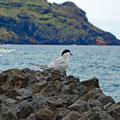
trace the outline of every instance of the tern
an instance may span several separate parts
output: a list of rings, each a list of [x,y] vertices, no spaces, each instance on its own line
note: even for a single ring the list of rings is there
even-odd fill
[[[68,68],[69,64],[69,56],[71,55],[72,57],[72,53],[69,51],[71,50],[65,49],[62,53],[60,57],[51,61],[48,65],[44,65],[32,64],[40,67],[40,69],[53,69],[57,70],[64,71]]]

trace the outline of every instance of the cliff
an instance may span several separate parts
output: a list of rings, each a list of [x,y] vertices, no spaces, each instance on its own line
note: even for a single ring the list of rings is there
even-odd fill
[[[112,97],[108,96],[105,95],[102,91],[99,86],[99,82],[97,78],[93,78],[89,80],[81,82],[80,81],[79,79],[72,76],[67,76],[66,74],[56,70],[45,70],[41,72],[42,71],[34,71],[26,68],[26,69],[21,70],[15,69],[11,69],[0,73],[0,120],[119,120],[120,118],[120,103],[115,103],[115,102]]]
[[[0,43],[15,44],[70,44],[91,45],[120,45],[120,41],[116,39],[116,37],[110,33],[104,31],[96,27],[90,23],[89,22],[84,11],[76,6],[74,3],[70,2],[66,2],[62,4],[53,4],[49,3],[45,0],[0,0]]]

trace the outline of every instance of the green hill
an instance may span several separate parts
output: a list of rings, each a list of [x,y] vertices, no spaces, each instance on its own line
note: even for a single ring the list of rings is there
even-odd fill
[[[116,37],[111,34],[100,29],[96,27],[90,23],[89,22],[84,11],[76,6],[74,3],[70,2],[66,2],[62,4],[53,4],[49,3],[45,0],[0,0],[0,43],[15,44],[72,44],[93,45],[120,45],[120,41],[116,39]]]

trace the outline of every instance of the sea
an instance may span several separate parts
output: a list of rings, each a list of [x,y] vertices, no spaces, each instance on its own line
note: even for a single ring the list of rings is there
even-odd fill
[[[70,64],[68,70],[67,68],[67,73],[68,75],[72,75],[79,78],[81,82],[82,81],[87,80],[93,77],[97,77],[99,79],[99,83],[101,88],[106,95],[111,96],[115,99],[116,102],[120,101],[120,46],[92,46],[72,45],[11,45],[7,44],[5,45],[0,45],[0,72],[4,71],[8,69],[18,68],[19,69],[28,68],[34,70],[39,70],[41,69],[37,66],[32,65],[31,63],[43,65],[49,64],[52,60],[59,57],[64,49],[69,49],[73,55],[74,56],[70,56]]]

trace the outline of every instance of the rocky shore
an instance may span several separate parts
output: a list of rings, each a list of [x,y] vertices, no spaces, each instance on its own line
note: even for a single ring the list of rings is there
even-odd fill
[[[105,95],[102,91],[99,86],[99,81],[97,78],[93,78],[86,81],[80,82],[80,80],[79,79],[72,76],[67,76],[66,73],[61,73],[60,71],[54,70],[34,71],[26,68],[21,70],[15,69],[11,69],[0,73],[0,120],[120,120],[120,103],[116,103],[112,97],[108,96]]]

